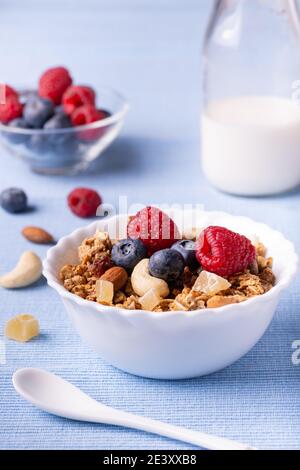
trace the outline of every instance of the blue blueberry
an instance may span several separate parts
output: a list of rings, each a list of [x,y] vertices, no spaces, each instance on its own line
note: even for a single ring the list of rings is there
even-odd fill
[[[51,151],[51,145],[49,141],[48,140],[47,136],[43,135],[43,133],[39,133],[37,134],[33,134],[30,139],[27,143],[27,146],[29,150],[35,153],[44,154],[50,151]]]
[[[52,116],[54,112],[54,108],[53,104],[50,100],[42,98],[41,97],[32,95],[29,98],[24,107],[23,116],[28,125],[36,129],[41,129],[47,120]]]
[[[72,134],[69,138],[61,139],[56,140],[56,142],[52,142],[52,148],[54,153],[66,160],[70,160],[74,161],[79,150],[79,144],[75,136]]]
[[[25,211],[27,208],[27,197],[25,193],[22,189],[16,188],[9,188],[5,190],[0,194],[0,204],[3,209],[10,213],[17,213]]]
[[[60,106],[56,106],[55,109],[55,114],[65,114],[64,109],[62,105],[58,105]]]
[[[114,264],[121,267],[125,269],[130,273],[136,265],[143,259],[147,257],[147,249],[141,240],[137,239],[124,239],[115,244],[112,249],[111,257]]]
[[[177,242],[170,248],[177,251],[183,256],[185,263],[189,268],[193,269],[198,268],[199,264],[196,258],[195,243],[194,241],[190,240],[181,240]]]
[[[179,279],[182,275],[184,270],[185,264],[184,258],[178,251],[171,249],[165,249],[157,252],[152,255],[149,262],[149,271],[152,276],[159,278],[171,283]]]
[[[58,112],[47,121],[44,125],[44,129],[48,131],[55,130],[64,129],[72,127],[71,121],[70,121],[69,117],[61,112]],[[65,132],[67,133],[60,133],[48,134],[48,139],[51,143],[60,147],[75,138],[74,137],[73,133]]]
[[[17,144],[21,144],[27,142],[30,137],[30,135],[21,133],[16,133],[10,132],[8,131],[5,135],[7,139],[8,140],[13,143]],[[27,123],[23,118],[16,118],[8,123],[8,126],[13,128],[22,129],[30,129],[30,127]]]
[[[69,118],[69,117],[61,112],[57,112],[59,113],[55,113],[49,120],[48,119],[44,125],[44,129],[48,130],[61,129],[73,127]]]

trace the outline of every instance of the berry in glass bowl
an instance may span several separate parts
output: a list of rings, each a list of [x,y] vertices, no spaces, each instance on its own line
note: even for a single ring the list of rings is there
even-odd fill
[[[49,174],[65,174],[74,173],[85,170],[111,143],[117,136],[121,129],[128,110],[128,104],[123,96],[114,90],[106,87],[95,89],[86,85],[74,85],[73,80],[68,70],[63,67],[55,67],[44,72],[40,78],[37,90],[16,90],[8,85],[4,85],[4,99],[0,106],[0,139],[2,144],[10,153],[18,156],[29,163],[32,170],[38,173]]]

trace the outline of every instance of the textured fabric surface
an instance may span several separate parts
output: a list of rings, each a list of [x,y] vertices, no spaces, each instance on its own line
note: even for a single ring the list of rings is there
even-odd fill
[[[209,210],[223,210],[240,215],[247,215],[281,230],[300,248],[299,217],[299,191],[279,198],[236,198],[216,192],[203,178],[200,167],[199,132],[201,65],[200,47],[211,1],[176,0],[172,2],[159,0],[44,1],[30,0],[26,2],[11,0],[1,2],[0,29],[1,80],[24,86],[32,85],[41,70],[50,64],[65,64],[71,67],[78,81],[94,84],[109,84],[127,95],[131,103],[131,111],[121,136],[87,174],[73,177],[48,177],[32,174],[26,165],[1,150],[0,189],[11,185],[25,187],[35,210],[24,215],[13,216],[0,211],[0,271],[5,272],[12,267],[22,251],[30,247],[19,232],[26,225],[41,225],[58,238],[86,222],[71,215],[66,207],[65,196],[76,185],[90,185],[98,189],[106,202],[116,204],[120,195],[127,195],[130,203],[201,203]],[[106,404],[168,422],[244,441],[260,448],[300,449],[300,367],[292,364],[292,342],[300,338],[300,299],[298,279],[292,288],[284,294],[271,327],[256,347],[245,357],[229,368],[211,376],[180,382],[154,381],[131,376],[111,367],[83,344],[71,326],[59,298],[42,280],[36,287],[15,291],[0,290],[0,326],[2,339],[4,321],[20,312],[33,313],[40,319],[42,335],[26,345],[6,340],[6,364],[0,364],[0,449],[182,449],[191,447],[184,444],[132,430],[67,421],[41,412],[17,396],[11,382],[12,372],[21,367],[43,367],[59,374]],[[33,247],[42,257],[45,253],[45,247]]]

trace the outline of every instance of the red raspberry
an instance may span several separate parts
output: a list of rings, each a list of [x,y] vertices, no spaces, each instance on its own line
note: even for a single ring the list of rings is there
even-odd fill
[[[93,89],[87,86],[70,86],[63,95],[62,99],[62,103],[64,108],[64,112],[68,115],[70,115],[74,112],[76,108],[86,104],[95,105],[95,93]]]
[[[109,269],[114,266],[113,265],[112,261],[109,256],[104,256],[99,259],[95,260],[89,267],[88,269],[91,274],[96,277],[99,278]]]
[[[250,240],[246,237],[222,227],[214,226],[210,226],[201,233],[196,245],[196,255],[199,262],[205,270],[216,274],[220,276],[225,277],[244,271],[251,263],[255,259],[256,251]]]
[[[74,214],[80,217],[91,217],[96,215],[97,208],[101,205],[102,201],[101,197],[95,190],[88,188],[76,188],[69,194],[67,199],[69,207]]]
[[[67,69],[63,67],[57,67],[46,70],[40,78],[39,83],[39,95],[44,98],[51,100],[55,105],[59,105],[61,103],[62,97],[67,88],[72,84],[72,79]]]
[[[174,244],[180,237],[178,228],[174,222],[169,216],[159,209],[155,207],[146,207],[137,213],[128,223],[127,230],[128,237],[134,239],[140,239],[147,247],[149,256],[150,256],[157,251],[168,248]]]
[[[6,97],[6,102],[4,104],[0,104],[0,122],[4,124],[6,124],[12,120],[14,119],[22,116],[23,109],[23,105],[19,102],[18,98],[13,95],[12,95],[7,98]]]
[[[71,118],[72,123],[74,126],[78,126],[88,124],[106,118],[107,116],[103,111],[99,110],[98,110],[92,105],[87,104],[79,107],[72,113]]]
[[[19,97],[17,91],[8,85],[4,84],[5,85],[0,85],[1,88],[3,86],[4,90],[0,89],[0,98],[4,98],[4,101],[6,101],[6,99],[12,96],[18,99]],[[1,100],[0,102],[1,104]]]
[[[87,124],[102,120],[108,117],[107,112],[101,110],[97,110],[93,105],[83,105],[78,108],[72,113],[71,117],[71,121],[74,126],[78,126]],[[107,126],[94,129],[87,129],[79,132],[79,136],[81,140],[86,141],[92,141],[103,136],[107,130]]]

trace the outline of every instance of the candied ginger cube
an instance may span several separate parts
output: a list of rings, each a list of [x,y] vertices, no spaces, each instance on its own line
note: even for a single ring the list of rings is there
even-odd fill
[[[193,291],[200,292],[212,296],[216,294],[221,291],[227,290],[231,285],[226,279],[215,274],[206,271],[202,271],[198,277],[192,289]]]
[[[114,286],[112,282],[105,280],[98,280],[96,283],[96,290],[97,302],[102,303],[108,304],[112,304],[114,293]]]
[[[139,302],[142,307],[143,310],[152,311],[163,299],[158,295],[157,291],[153,288],[148,291],[141,297],[139,298]]]
[[[37,319],[33,315],[27,314],[19,314],[6,322],[5,329],[5,336],[16,341],[24,342],[28,341],[34,337],[39,335],[39,323]]]

